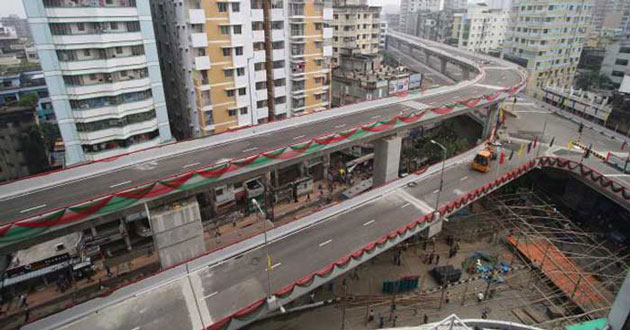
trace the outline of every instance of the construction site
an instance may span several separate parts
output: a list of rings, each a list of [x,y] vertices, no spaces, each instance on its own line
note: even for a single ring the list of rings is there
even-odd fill
[[[482,200],[472,204],[447,220],[439,234],[429,239],[415,237],[317,290],[312,294],[286,307],[286,312],[256,323],[250,329],[369,329],[414,326],[436,322],[455,314],[460,318],[489,319],[509,321],[546,329],[565,329],[586,322],[602,326],[628,271],[628,245],[623,233],[627,232],[626,210],[596,193],[579,194],[583,184],[571,177],[560,177],[552,173],[535,173],[522,178]],[[594,198],[596,214],[585,214],[579,210],[579,200]],[[563,193],[553,190],[557,181],[566,181],[561,185],[569,190]]]

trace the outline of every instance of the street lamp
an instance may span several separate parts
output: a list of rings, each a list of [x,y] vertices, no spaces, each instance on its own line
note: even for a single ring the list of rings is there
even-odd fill
[[[271,263],[271,257],[269,253],[268,243],[267,239],[266,220],[266,216],[264,212],[256,199],[252,198],[251,200],[253,204],[258,210],[262,217],[263,224],[264,242],[265,251],[267,268],[266,269],[267,274],[268,294],[268,298],[272,298],[271,277],[270,279],[272,266]]]
[[[447,150],[445,146],[434,140],[430,140],[431,143],[440,147],[443,151],[442,164],[440,176],[440,183],[438,193],[436,200],[435,211],[438,211],[439,203],[441,192],[443,188],[443,179],[445,164]]]

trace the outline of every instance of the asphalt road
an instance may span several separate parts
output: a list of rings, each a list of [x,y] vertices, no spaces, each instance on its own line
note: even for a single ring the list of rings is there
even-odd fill
[[[341,117],[310,123],[297,127],[285,128],[281,133],[261,134],[248,138],[199,150],[185,154],[162,158],[149,164],[141,164],[120,169],[107,173],[34,191],[0,201],[0,225],[44,213],[51,210],[107,194],[124,190],[137,185],[150,182],[210,165],[222,160],[247,156],[292,142],[297,142],[310,139],[328,132],[339,131],[349,127],[389,118],[405,110],[413,110],[402,104],[372,108]],[[414,101],[431,106],[436,106],[458,100],[494,92],[498,89],[491,86],[511,87],[519,83],[522,78],[516,71],[495,67],[486,69],[485,77],[475,85],[433,96],[419,97]],[[12,185],[8,184],[0,187],[4,192],[11,191]]]
[[[259,248],[209,268],[205,268],[123,301],[84,316],[76,322],[66,325],[62,329],[152,329],[200,329],[266,295],[267,291],[266,261],[264,251]],[[335,216],[323,219],[313,226],[271,243],[269,247],[273,260],[271,287],[275,290],[319,269],[411,221],[432,211],[436,201],[439,184],[439,172],[411,176],[418,183],[413,187],[403,186]],[[456,199],[467,192],[483,185],[535,156],[535,152],[508,160],[500,167],[495,160],[491,172],[482,173],[470,170],[470,161],[476,152],[472,151],[454,158],[453,163],[446,168],[444,176],[445,183],[440,200],[442,205]],[[514,108],[517,117],[507,117],[508,133],[512,139],[532,138],[541,135],[546,122],[545,132],[554,132],[545,136],[547,141],[554,137],[558,146],[567,142],[577,132],[577,127],[565,119],[526,103]],[[607,148],[615,147],[619,142],[605,137],[594,131],[584,131],[583,140],[601,144]],[[592,157],[584,161],[590,166],[608,168],[601,160]],[[45,319],[31,325],[25,329],[40,329],[47,323]],[[519,147],[517,143],[510,143],[506,153]],[[579,153],[568,157],[579,160]]]

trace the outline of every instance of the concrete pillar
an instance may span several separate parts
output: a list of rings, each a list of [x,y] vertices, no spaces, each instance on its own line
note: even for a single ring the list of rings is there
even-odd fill
[[[170,205],[147,211],[153,234],[154,244],[160,258],[161,265],[163,269],[196,257],[204,253],[205,247],[200,211],[196,198],[193,197],[186,200],[181,201],[174,205]]]
[[[470,70],[466,68],[462,68],[462,74],[463,80],[469,80],[470,78]]]
[[[322,156],[323,162],[323,178],[326,179],[328,178],[328,175],[330,167],[330,154],[326,154]]]
[[[627,307],[630,306],[630,271],[629,271],[616,297],[612,307],[609,314],[607,324],[611,326],[611,330],[618,330],[625,329],[630,322],[630,309]]]
[[[427,51],[425,51],[425,64],[429,66],[431,65],[429,65],[430,63],[430,53]]]
[[[132,249],[131,243],[127,227],[125,222],[124,219],[121,219],[120,221],[119,230],[122,236],[125,243],[126,247],[128,251],[131,251]]]
[[[273,170],[273,186],[276,188],[280,187],[279,186],[279,172],[277,168]]]
[[[390,136],[374,142],[374,166],[373,185],[374,187],[382,185],[399,177],[398,176],[401,150],[402,138],[398,136]]]
[[[485,125],[484,126],[482,135],[482,139],[486,139],[489,138],[492,133],[492,130],[497,121],[498,112],[499,106],[498,104],[494,104],[490,106],[489,106],[487,110],[488,114]]]
[[[445,57],[441,57],[440,60],[440,72],[443,74],[449,76],[446,73],[447,64],[448,62],[446,58]]]

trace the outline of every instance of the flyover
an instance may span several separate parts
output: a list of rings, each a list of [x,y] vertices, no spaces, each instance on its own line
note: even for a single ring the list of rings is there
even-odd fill
[[[435,166],[422,173],[407,176],[352,199],[270,231],[269,251],[273,259],[271,285],[274,299],[266,300],[268,293],[265,255],[262,249],[263,239],[260,235],[169,269],[152,277],[120,289],[108,296],[90,301],[29,325],[25,329],[81,329],[87,327],[98,329],[123,328],[134,329],[184,328],[197,329],[239,328],[362,263],[415,234],[430,235],[438,230],[444,217],[535,168],[550,167],[567,171],[584,180],[599,186],[604,193],[621,196],[627,205],[630,195],[624,183],[619,183],[616,177],[609,178],[600,173],[611,169],[597,159],[581,159],[583,154],[561,147],[574,135],[577,125],[551,114],[534,111],[517,112],[517,117],[508,119],[508,139],[515,143],[532,143],[520,127],[536,127],[528,133],[535,132],[543,139],[540,117],[546,116],[548,137],[557,137],[556,146],[548,148],[540,143],[529,152],[509,160],[493,172],[482,174],[469,170],[469,163],[476,150],[472,150],[448,160],[445,173],[445,184],[439,205],[442,218],[436,216],[435,209],[439,179],[439,167]],[[600,134],[588,131],[583,138],[614,144],[605,148],[617,147],[618,141],[598,140]]]
[[[220,183],[239,181],[331,152],[343,149],[355,144],[380,139],[425,124],[467,113],[478,107],[493,105],[518,91],[524,84],[526,75],[522,69],[508,62],[468,53],[444,45],[416,40],[411,47],[406,36],[391,34],[391,43],[425,52],[428,58],[439,58],[444,68],[451,62],[463,68],[463,77],[478,72],[474,79],[438,89],[351,105],[307,116],[297,117],[209,137],[159,147],[111,159],[10,183],[0,186],[0,253],[26,247],[60,235],[141,212],[147,207],[151,208],[205,191]],[[487,133],[493,124],[490,120],[486,127]],[[479,64],[483,58],[489,65]]]

